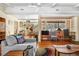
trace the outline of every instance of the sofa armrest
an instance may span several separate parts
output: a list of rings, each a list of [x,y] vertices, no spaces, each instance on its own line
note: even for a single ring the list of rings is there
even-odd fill
[[[26,42],[36,42],[36,38],[31,38],[29,39],[25,39]]]
[[[7,46],[7,44],[5,40],[4,40],[2,41],[1,42],[1,47],[3,47]]]

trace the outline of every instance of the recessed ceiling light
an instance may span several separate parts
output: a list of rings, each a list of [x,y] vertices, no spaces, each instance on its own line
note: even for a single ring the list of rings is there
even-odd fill
[[[21,8],[20,10],[23,11],[25,9]]]
[[[56,11],[59,11],[59,9],[56,9]]]

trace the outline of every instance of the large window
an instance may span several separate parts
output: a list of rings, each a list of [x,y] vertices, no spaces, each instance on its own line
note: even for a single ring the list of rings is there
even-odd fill
[[[58,28],[64,29],[65,28],[66,28],[65,22],[54,22],[50,23],[46,23],[45,29],[50,31],[54,31]]]

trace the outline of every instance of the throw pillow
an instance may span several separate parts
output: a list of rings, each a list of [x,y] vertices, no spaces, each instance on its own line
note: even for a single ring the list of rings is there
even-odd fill
[[[18,44],[17,43],[17,42],[16,38],[12,35],[8,36],[7,35],[6,40],[7,44],[11,46],[12,45]]]
[[[21,35],[17,35],[14,37],[16,37],[18,44],[24,43],[25,41],[24,37]]]

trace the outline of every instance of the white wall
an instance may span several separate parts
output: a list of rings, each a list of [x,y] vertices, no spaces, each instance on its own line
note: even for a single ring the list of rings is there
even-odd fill
[[[7,15],[3,12],[0,10],[0,17],[7,18]]]
[[[6,26],[6,34],[7,36],[13,34],[14,34],[14,30],[15,28],[14,27],[15,23],[14,22],[18,20],[15,16],[11,15],[7,15]]]
[[[75,19],[76,23],[77,27],[76,25],[76,32],[77,30],[76,35],[76,40],[74,41],[79,41],[79,15],[77,18],[77,22]]]
[[[5,7],[1,4],[0,5],[0,9],[1,11],[5,11]]]
[[[76,33],[75,37],[75,41],[79,41],[79,17],[78,16],[74,16],[76,17],[73,17],[72,21],[73,19],[73,23],[72,32],[75,32]]]

